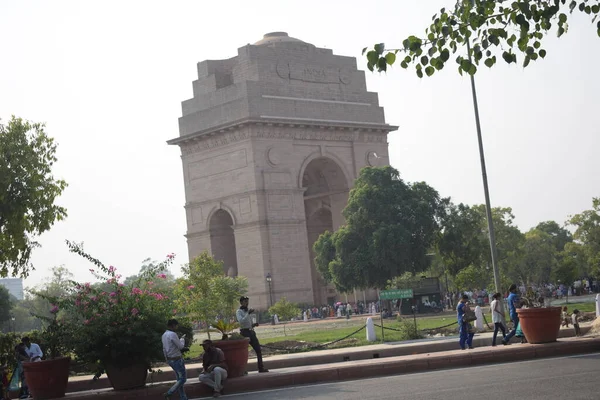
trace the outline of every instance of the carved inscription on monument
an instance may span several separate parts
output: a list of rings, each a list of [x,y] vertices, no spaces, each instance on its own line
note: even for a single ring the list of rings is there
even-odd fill
[[[247,165],[247,156],[245,149],[229,152],[224,154],[194,162],[188,164],[188,178],[190,182],[217,174],[231,171],[248,166]]]
[[[276,67],[276,71],[281,78],[305,82],[320,83],[330,83],[334,84],[339,83],[348,84],[351,80],[351,72],[345,69],[341,71],[337,68],[307,65],[283,62],[279,62]]]

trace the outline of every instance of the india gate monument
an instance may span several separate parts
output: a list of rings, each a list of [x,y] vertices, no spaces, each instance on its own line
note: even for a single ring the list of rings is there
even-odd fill
[[[379,106],[377,93],[367,91],[364,72],[357,69],[357,59],[333,54],[332,50],[319,48],[281,32],[265,34],[263,39],[238,49],[237,56],[223,60],[207,60],[197,64],[198,78],[193,84],[193,98],[182,102],[182,116],[179,120],[180,136],[167,143],[180,146],[185,186],[185,206],[187,221],[187,240],[190,260],[206,250],[223,263],[226,275],[248,277],[249,293],[254,308],[265,309],[284,296],[292,302],[319,306],[345,300],[331,285],[325,284],[315,267],[312,246],[322,232],[335,230],[344,223],[342,213],[354,181],[363,167],[388,165],[389,161],[387,135],[398,128],[385,123],[383,108]]]

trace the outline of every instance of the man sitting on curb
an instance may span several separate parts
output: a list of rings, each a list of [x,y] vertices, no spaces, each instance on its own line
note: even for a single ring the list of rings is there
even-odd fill
[[[214,389],[213,397],[218,397],[222,394],[224,381],[227,379],[227,366],[225,362],[224,354],[222,350],[214,346],[211,340],[205,340],[202,344],[204,351],[202,359],[203,361],[203,369],[202,374],[199,375],[199,381]]]

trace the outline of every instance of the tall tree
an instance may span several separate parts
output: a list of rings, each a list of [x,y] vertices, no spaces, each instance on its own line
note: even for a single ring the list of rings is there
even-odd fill
[[[521,281],[527,285],[547,283],[550,282],[552,272],[558,265],[558,252],[557,252],[551,236],[547,233],[534,228],[525,234],[525,241],[523,244],[523,254],[521,262],[516,270]]]
[[[565,250],[565,245],[568,243],[573,242],[573,237],[571,233],[566,229],[562,227],[554,221],[545,221],[538,224],[535,229],[547,233],[551,238],[552,244],[557,252],[559,253]]]
[[[375,44],[372,49],[365,48],[362,54],[366,54],[368,70],[386,71],[388,66],[393,65],[399,60],[401,67],[406,69],[413,65],[418,77],[429,76],[444,68],[450,60],[451,56],[458,53],[455,59],[460,73],[475,74],[481,62],[490,68],[496,64],[499,55],[508,64],[522,61],[523,67],[527,67],[531,62],[545,57],[547,53],[542,44],[545,36],[555,31],[558,38],[567,32],[569,15],[577,11],[588,15],[594,24],[600,12],[600,0],[527,0],[515,1],[491,0],[458,0],[448,8],[443,8],[432,17],[432,22],[423,35],[411,35],[403,40],[401,48],[387,49],[384,43]],[[470,41],[471,63],[465,48],[468,41]],[[600,37],[600,20],[595,26]]]
[[[8,291],[4,286],[0,285],[0,324],[7,321],[11,318],[11,311],[14,305],[14,304]]]
[[[600,198],[592,198],[592,209],[584,211],[582,213],[575,215],[569,220],[569,224],[576,228],[573,236],[577,244],[581,245],[582,254],[585,258],[585,260],[589,267],[589,272],[595,277],[600,276]]]
[[[432,245],[439,228],[437,218],[442,208],[440,197],[436,190],[422,182],[410,184],[404,182],[394,168],[388,166],[380,168],[363,168],[350,193],[348,203],[343,212],[346,224],[333,233],[326,233],[320,236],[314,246],[316,266],[326,280],[333,282],[337,289],[342,292],[373,287],[384,288],[388,280],[405,272],[423,271],[429,264],[427,254]]]
[[[484,256],[484,252],[489,251],[489,245],[482,234],[483,224],[481,213],[477,209],[461,203],[457,205],[449,203],[441,219],[441,232],[436,243],[437,249],[443,261],[448,273],[454,276],[461,270],[468,267],[473,264],[479,265]]]
[[[449,204],[441,220],[441,232],[436,242],[437,250],[443,260],[449,274],[454,277],[467,268],[474,267],[463,274],[459,280],[460,284],[464,287],[468,282],[468,277],[478,277],[472,284],[476,287],[485,287],[489,286],[482,281],[488,278],[492,279],[491,270],[491,257],[488,239],[488,227],[486,217],[485,205],[478,205],[470,206],[462,204],[457,205]],[[514,216],[511,208],[505,207],[492,208],[492,216],[496,232],[496,241],[501,279],[504,285],[508,280],[517,278],[515,273],[522,251],[521,247],[524,237],[517,227],[513,225]]]
[[[55,179],[52,173],[52,167],[56,160],[56,143],[45,133],[43,124],[29,122],[13,116],[7,125],[0,124],[0,276],[4,277],[9,275],[26,277],[32,269],[30,261],[32,249],[40,245],[35,240],[37,236],[46,231],[56,222],[66,217],[66,209],[54,204],[57,197],[62,193],[66,186],[65,181]]]

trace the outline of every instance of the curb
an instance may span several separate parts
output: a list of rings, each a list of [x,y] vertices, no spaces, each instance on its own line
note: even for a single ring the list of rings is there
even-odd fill
[[[247,376],[230,380],[226,384],[226,394],[230,394],[303,385],[378,377],[390,375],[415,373],[450,368],[492,364],[568,355],[591,353],[600,351],[600,338],[579,338],[535,345],[530,344],[484,348],[463,351],[459,350],[404,356],[390,357],[385,360],[375,359],[320,365],[307,368],[301,367],[278,371],[273,371],[267,374],[251,374]],[[111,400],[162,399],[162,395],[173,382],[150,385],[143,389],[119,392],[107,389],[68,394],[67,399],[73,400]],[[186,383],[186,392],[189,398],[205,397],[213,394],[209,388],[197,382]]]

